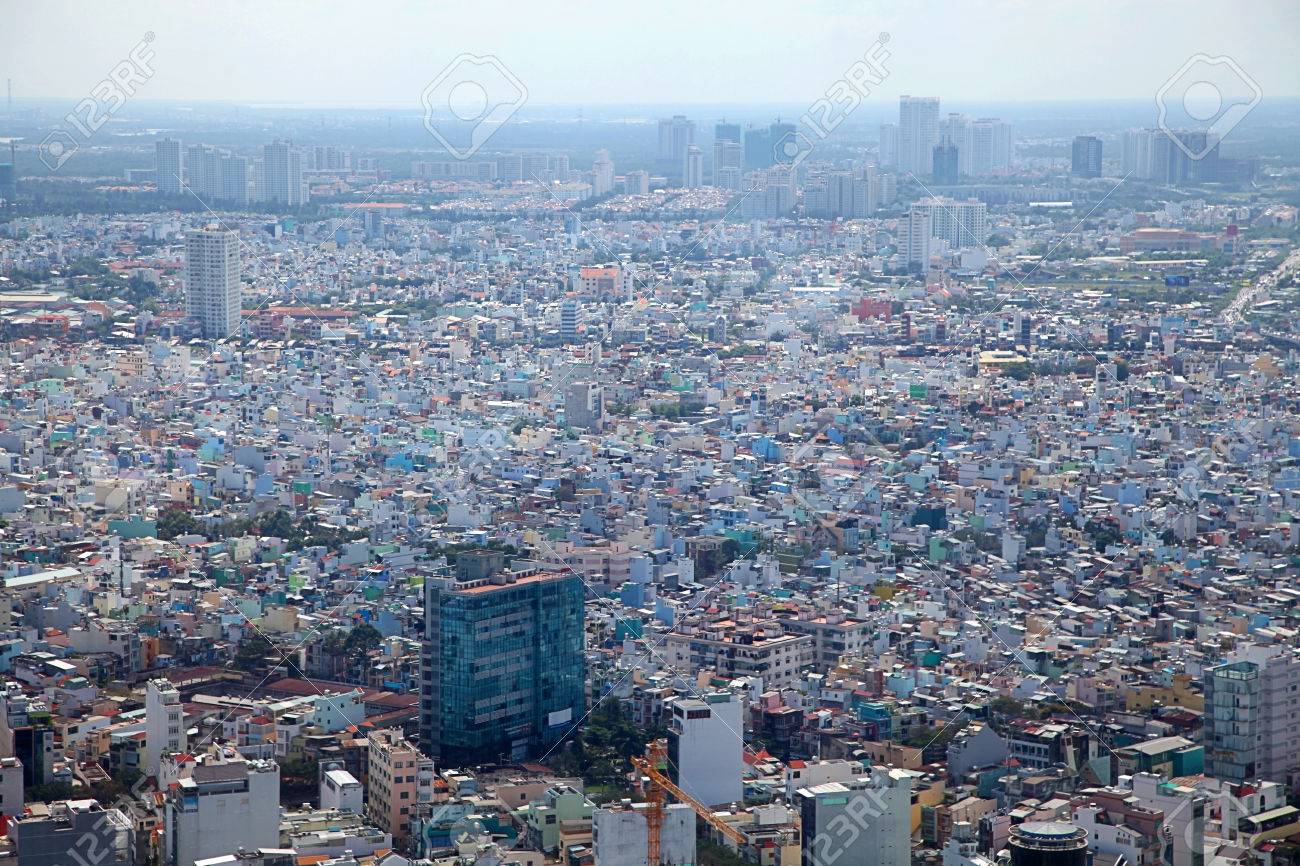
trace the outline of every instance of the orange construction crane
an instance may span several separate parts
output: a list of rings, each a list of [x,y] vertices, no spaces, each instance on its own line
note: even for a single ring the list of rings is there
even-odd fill
[[[732,825],[716,816],[710,808],[689,795],[677,785],[666,775],[667,763],[667,742],[661,739],[647,743],[645,756],[631,758],[632,766],[649,781],[646,792],[649,806],[647,810],[647,866],[658,866],[660,861],[661,841],[666,795],[670,794],[679,801],[691,807],[696,814],[725,837],[739,846],[747,845],[747,837]]]

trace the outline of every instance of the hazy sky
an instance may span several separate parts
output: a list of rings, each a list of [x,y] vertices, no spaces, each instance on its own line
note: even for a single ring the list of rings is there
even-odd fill
[[[82,97],[148,32],[154,33],[155,75],[140,92],[143,98],[419,107],[420,92],[451,59],[462,53],[495,55],[525,84],[532,104],[574,103],[809,102],[821,95],[882,31],[890,32],[890,78],[878,91],[888,101],[905,92],[966,100],[1149,98],[1194,53],[1232,56],[1268,96],[1300,96],[1300,1],[1254,0],[1234,5],[1218,0],[1093,0],[1060,2],[1026,0],[854,2],[702,0],[457,2],[333,2],[318,0],[64,2],[60,0],[0,0],[0,78],[13,78],[15,97]]]

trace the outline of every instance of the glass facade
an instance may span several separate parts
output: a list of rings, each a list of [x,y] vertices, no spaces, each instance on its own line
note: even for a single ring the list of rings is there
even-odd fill
[[[1239,781],[1253,779],[1258,772],[1256,750],[1258,731],[1260,672],[1257,665],[1250,662],[1239,662],[1210,669],[1205,680],[1205,723],[1206,773],[1217,778]]]
[[[576,574],[541,574],[522,577],[513,583],[431,584],[426,588],[426,638],[422,704],[422,745],[444,765],[463,766],[534,757],[567,734],[585,712],[584,587]]]

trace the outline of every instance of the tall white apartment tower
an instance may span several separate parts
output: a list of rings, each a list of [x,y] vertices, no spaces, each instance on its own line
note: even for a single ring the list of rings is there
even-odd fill
[[[185,286],[188,314],[200,321],[204,337],[215,339],[239,334],[242,296],[240,280],[241,270],[239,236],[237,231],[210,227],[189,231],[186,236]]]
[[[181,142],[170,138],[162,138],[155,143],[155,167],[157,192],[164,195],[180,195],[183,187],[183,170]]]
[[[928,267],[931,247],[930,240],[933,233],[933,218],[931,210],[927,207],[917,207],[914,203],[905,219],[899,221],[898,240],[899,251],[908,265],[917,264]]]
[[[911,172],[919,176],[928,175],[932,166],[933,149],[939,140],[939,99],[935,97],[913,97],[904,95],[900,97],[900,105],[898,131],[898,167],[901,172]]]
[[[303,174],[302,151],[290,143],[278,140],[263,146],[261,197],[262,201],[291,206],[298,206],[304,204],[307,197],[305,191]]]
[[[606,149],[597,150],[592,170],[593,174],[592,192],[593,196],[599,196],[607,194],[613,190],[614,178],[614,166]]]
[[[683,175],[684,179],[684,186],[688,188],[697,188],[703,186],[703,155],[701,149],[695,145],[689,145],[686,150]]]
[[[165,678],[150,679],[146,685],[145,708],[146,750],[146,774],[157,778],[161,756],[165,753],[179,753],[185,751],[187,743],[182,704],[177,689]]]

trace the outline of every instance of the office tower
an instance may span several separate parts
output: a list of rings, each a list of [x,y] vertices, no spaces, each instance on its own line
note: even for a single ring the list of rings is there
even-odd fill
[[[898,166],[899,129],[896,123],[885,123],[880,126],[878,157],[879,166],[883,168],[894,168]]]
[[[1095,136],[1084,135],[1075,137],[1072,147],[1071,171],[1074,176],[1088,178],[1100,177],[1102,173],[1102,159],[1103,145],[1101,139]]]
[[[593,164],[592,175],[592,196],[600,196],[605,195],[613,191],[614,181],[614,165],[611,160],[608,151],[603,149],[597,151]]]
[[[560,304],[560,332],[561,340],[565,343],[572,343],[576,338],[576,334],[578,314],[578,303],[575,298],[567,297]]]
[[[280,790],[279,766],[274,761],[219,758],[213,754],[198,757],[188,777],[182,777],[168,786],[164,796],[164,844],[163,861],[166,866],[191,866],[196,861],[219,856],[240,849],[274,848],[279,846]]]
[[[724,121],[715,125],[714,134],[714,138],[715,142],[722,141],[730,141],[739,144],[743,142],[741,125],[734,123],[728,123]]]
[[[995,118],[980,118],[969,123],[969,131],[970,157],[968,167],[963,167],[962,172],[976,176],[1004,173],[1010,169],[1013,155],[1013,137],[1011,124]]]
[[[947,186],[956,185],[959,180],[959,153],[957,145],[945,140],[933,148],[932,167],[932,176],[935,184]]]
[[[803,866],[823,866],[828,863],[868,863],[874,866],[911,866],[911,814],[912,772],[873,766],[870,776],[845,782],[831,782],[797,789],[796,801],[801,817]]]
[[[658,164],[671,181],[680,184],[684,169],[687,148],[695,143],[695,124],[682,115],[676,115],[671,118],[659,120]]]
[[[175,754],[185,751],[187,741],[182,704],[177,690],[167,679],[155,678],[146,683],[145,710],[146,756],[145,774],[158,778],[160,760],[163,754]]]
[[[649,194],[649,176],[648,172],[641,170],[628,171],[624,176],[623,186],[625,194],[641,195]]]
[[[898,242],[899,252],[908,265],[928,265],[930,254],[930,241],[933,231],[932,213],[930,208],[913,205],[906,217],[900,220]]]
[[[684,158],[683,178],[685,187],[690,188],[703,187],[703,153],[697,145],[689,145],[687,149]]]
[[[939,99],[931,97],[913,97],[905,95],[900,97],[898,159],[899,171],[905,173],[909,172],[919,177],[928,174],[931,168],[932,150],[938,142],[939,108]]]
[[[249,177],[248,168],[248,159],[244,157],[222,154],[219,165],[220,178],[218,198],[222,201],[231,204],[243,206],[248,204],[249,198],[248,181]]]
[[[410,837],[410,820],[420,803],[432,803],[434,780],[434,764],[430,758],[422,754],[395,727],[371,731],[368,738],[369,781],[366,811],[379,829],[390,834],[399,845],[404,844]]]
[[[107,809],[92,798],[49,803],[32,803],[28,814],[9,826],[8,834],[14,848],[18,866],[79,866],[90,863],[96,866],[136,866],[135,834],[131,820],[117,808]]]
[[[1204,722],[1205,774],[1226,781],[1240,782],[1258,779],[1285,783],[1290,772],[1300,765],[1300,732],[1296,727],[1297,710],[1292,701],[1300,688],[1300,653],[1287,646],[1248,644],[1229,655],[1224,664],[1207,669],[1204,680],[1205,706]]]
[[[181,195],[183,191],[183,170],[181,142],[168,138],[162,138],[155,142],[155,178],[157,191],[164,195]]]
[[[238,231],[211,228],[189,231],[186,236],[186,257],[185,286],[188,315],[199,320],[204,338],[219,338],[239,335],[242,302],[240,245]]]
[[[946,198],[927,198],[913,203],[910,209],[914,212],[922,210],[929,211],[931,215],[932,236],[943,239],[954,249],[981,246],[987,237],[987,205],[983,202],[972,199],[958,201]]]
[[[757,127],[751,127],[744,132],[743,150],[744,154],[744,169],[749,170],[765,169],[772,166],[774,161],[769,128]]]
[[[425,630],[422,659],[421,748],[443,766],[462,767],[497,761],[536,758],[567,735],[583,716],[585,706],[584,587],[580,575],[532,570],[503,572],[492,550],[481,556],[459,554],[455,578],[428,577],[425,582]]]
[[[743,802],[744,747],[743,736],[743,711],[739,699],[727,691],[704,695],[703,699],[689,698],[675,698],[665,703],[665,711],[669,713],[668,728],[668,763],[670,778],[690,795],[704,804],[713,806]]]
[[[298,207],[306,202],[307,197],[303,174],[301,149],[288,142],[277,140],[263,146],[262,167],[262,181],[260,193],[260,201],[288,207]]]
[[[892,205],[897,199],[897,175],[891,172],[882,172],[875,175],[873,184],[876,202],[880,206]]]
[[[1010,827],[1009,846],[1012,866],[1085,866],[1089,861],[1087,832],[1073,823],[1054,822],[1028,822]]]

